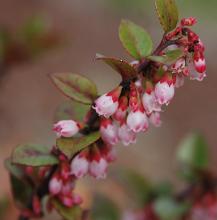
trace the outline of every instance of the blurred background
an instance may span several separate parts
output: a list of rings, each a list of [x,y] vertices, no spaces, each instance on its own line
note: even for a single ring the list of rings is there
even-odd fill
[[[54,145],[55,137],[51,130],[55,108],[65,99],[54,87],[48,79],[47,74],[57,72],[70,72],[84,74],[95,82],[98,86],[100,94],[106,92],[119,83],[120,78],[114,71],[99,61],[95,61],[95,54],[98,52],[109,56],[120,57],[130,60],[121,45],[118,38],[118,27],[121,18],[127,18],[145,27],[152,36],[156,46],[161,39],[163,33],[155,13],[153,0],[94,0],[90,1],[80,0],[18,0],[1,1],[0,16],[0,29],[7,29],[14,39],[18,39],[20,34],[16,31],[25,23],[34,16],[38,16],[45,22],[45,26],[51,31],[47,43],[57,36],[60,40],[55,48],[48,48],[43,53],[30,59],[25,59],[21,62],[9,62],[6,68],[0,68],[0,177],[1,182],[0,197],[10,195],[9,179],[3,164],[4,159],[8,157],[15,146],[20,143],[37,143],[49,145]],[[196,81],[186,81],[185,86],[176,91],[176,96],[162,115],[162,127],[158,129],[152,127],[146,134],[139,137],[136,145],[119,148],[119,155],[117,164],[134,168],[155,181],[167,179],[178,185],[175,177],[176,165],[174,154],[177,145],[185,134],[195,130],[201,131],[209,144],[212,157],[211,163],[214,170],[217,165],[216,144],[217,104],[215,95],[217,94],[217,77],[215,73],[217,48],[216,44],[217,30],[217,0],[177,0],[180,11],[180,17],[196,16],[198,23],[194,28],[206,46],[207,72],[208,77],[201,83]],[[92,187],[87,187],[84,180],[80,186],[87,198]],[[99,187],[103,192],[106,188],[105,181],[99,181]],[[5,219],[15,219],[10,211]]]

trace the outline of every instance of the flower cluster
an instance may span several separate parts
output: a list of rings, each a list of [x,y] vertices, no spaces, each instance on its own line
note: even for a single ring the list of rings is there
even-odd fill
[[[82,203],[82,201],[81,197],[73,192],[73,190],[75,186],[75,179],[71,173],[70,170],[70,166],[66,159],[62,154],[60,158],[61,160],[60,164],[58,168],[51,178],[49,184],[49,190],[52,197],[54,197],[60,201],[63,205],[67,207],[71,207],[75,205],[78,205]]]
[[[149,62],[145,70],[143,70],[142,74],[138,72],[138,76],[135,78],[127,81],[123,81],[118,87],[108,93],[103,95],[96,100],[93,107],[101,118],[101,124],[100,129],[103,140],[110,145],[114,145],[121,141],[125,146],[135,142],[137,133],[147,131],[150,123],[157,127],[161,125],[160,114],[163,105],[168,105],[174,96],[175,92],[175,89],[183,85],[185,77],[190,76],[190,79],[195,79],[201,81],[206,75],[206,67],[204,55],[204,45],[197,35],[190,29],[186,26],[191,26],[196,23],[196,19],[192,18],[188,18],[186,19],[182,19],[181,24],[173,31],[166,35],[164,41],[162,41],[163,49],[156,55],[164,56],[168,51],[172,51],[174,48],[178,48],[182,51],[182,55],[178,58],[176,62],[167,64],[159,62]],[[142,62],[135,61],[131,64],[137,71]],[[168,44],[173,46],[164,46]]]
[[[190,18],[185,19],[185,18],[181,20],[181,24],[172,32],[166,35],[166,39],[168,40],[172,40],[177,39],[177,43],[176,41],[178,47],[182,48],[183,52],[184,52],[184,56],[177,61],[172,67],[172,72],[176,74],[177,82],[177,86],[183,85],[184,81],[184,77],[189,76],[190,76],[190,78],[194,80],[202,81],[206,75],[206,64],[204,54],[205,48],[203,43],[197,34],[192,31],[188,26],[193,26],[197,22],[195,18],[190,17]]]
[[[215,194],[210,192],[204,195],[199,199],[196,201],[192,208],[190,215],[190,219],[195,220],[213,220],[217,219],[217,198]]]

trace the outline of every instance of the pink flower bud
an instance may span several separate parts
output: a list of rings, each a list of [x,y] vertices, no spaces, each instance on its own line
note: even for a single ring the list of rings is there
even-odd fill
[[[175,87],[178,88],[182,87],[184,84],[184,78],[185,78],[183,74],[177,74],[176,77]]]
[[[71,180],[67,181],[67,182],[63,184],[61,191],[62,196],[63,195],[67,195],[71,194],[73,189],[74,189],[75,185],[75,182],[72,180]]]
[[[117,132],[118,130],[117,126],[113,123],[111,119],[105,119],[105,118],[101,120],[100,130],[102,139],[107,143],[111,145],[114,145],[118,143],[118,141],[119,141]]]
[[[34,214],[39,215],[40,215],[41,211],[41,204],[39,199],[38,196],[34,195],[36,196],[33,196],[33,199],[32,203]]]
[[[154,91],[153,91],[150,93],[145,92],[143,95],[142,100],[143,106],[147,114],[151,114],[154,111],[161,111],[161,105],[157,102]]]
[[[197,22],[196,18],[192,17],[188,17],[190,18],[183,18],[181,21],[181,25],[184,26],[192,26],[197,23]]]
[[[83,200],[80,195],[76,194],[73,194],[73,201],[74,205],[80,205],[83,201]]]
[[[63,179],[65,181],[69,179],[70,177],[70,166],[68,162],[64,161],[61,163],[61,170],[60,175],[62,180]]]
[[[193,71],[190,72],[190,79],[193,80],[204,81],[202,80],[206,77],[206,73],[199,73],[193,70]]]
[[[131,130],[136,133],[143,131],[146,131],[147,130],[149,125],[147,116],[146,115],[144,111],[138,110],[136,111],[131,111],[129,114],[127,118],[127,125],[129,128]]]
[[[169,85],[167,82],[160,82],[160,81],[156,84],[155,89],[155,95],[157,100],[159,104],[163,105],[164,104],[169,104],[169,103],[173,97],[174,96],[174,92],[175,92],[173,83]]]
[[[117,151],[115,147],[111,146],[110,147],[110,148],[105,156],[105,157],[107,161],[108,162],[112,162],[116,160],[117,156]]]
[[[59,194],[62,188],[63,183],[61,179],[56,175],[53,177],[52,177],[49,183],[49,190],[52,195],[56,195]]]
[[[81,178],[87,174],[89,166],[89,163],[86,157],[81,154],[79,154],[74,158],[72,159],[71,164],[71,174],[75,175],[77,178]]]
[[[113,115],[116,111],[118,107],[118,101],[121,91],[122,87],[119,87],[114,90],[110,92],[99,97],[95,102],[95,106],[93,106],[93,107],[100,116],[104,116],[104,117],[108,118]]]
[[[127,113],[128,105],[128,100],[126,96],[122,96],[119,100],[119,105],[117,110],[113,116],[113,117],[115,120],[120,122],[120,123],[124,121]]]
[[[175,64],[172,65],[172,72],[175,73],[182,73],[186,65],[185,59],[183,58],[181,58],[177,60]]]
[[[79,130],[79,126],[78,123],[72,120],[63,120],[61,121],[57,122],[59,123],[54,124],[53,131],[55,131],[55,132],[58,138],[59,137],[71,137],[77,134]]]
[[[120,139],[123,144],[124,145],[126,146],[133,143],[136,143],[136,134],[131,130],[130,130],[128,126],[125,123],[120,126],[122,127],[119,127],[118,132],[119,139]]]
[[[73,207],[74,203],[73,198],[71,194],[67,194],[69,195],[60,195],[59,198],[63,205],[69,208]]]
[[[102,157],[99,158],[95,159],[94,159],[90,162],[89,171],[90,175],[96,178],[97,179],[102,179],[106,178],[107,167],[108,165],[107,161]]]
[[[150,123],[156,127],[160,127],[162,123],[160,117],[160,113],[158,112],[154,112],[150,115],[149,119]]]
[[[199,55],[195,55],[194,58],[194,64],[195,68],[198,73],[204,73],[206,70],[206,65],[205,58],[201,55],[197,56]]]

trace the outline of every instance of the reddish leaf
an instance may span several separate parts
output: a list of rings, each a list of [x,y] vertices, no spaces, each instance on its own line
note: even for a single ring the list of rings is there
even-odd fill
[[[133,78],[137,76],[137,73],[133,66],[127,62],[119,59],[108,57],[102,56],[104,55],[97,54],[96,57],[97,60],[101,60],[108,64],[110,66],[116,71],[121,74],[122,78],[125,80]]]

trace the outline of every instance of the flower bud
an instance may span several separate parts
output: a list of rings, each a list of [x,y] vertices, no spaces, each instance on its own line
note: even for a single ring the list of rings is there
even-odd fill
[[[73,207],[74,203],[73,198],[71,194],[71,193],[67,195],[60,195],[59,198],[63,205],[69,208]]]
[[[62,188],[63,183],[59,176],[57,175],[56,175],[52,177],[49,183],[49,190],[52,195],[56,195],[59,194]]]
[[[204,56],[202,55],[195,54],[194,57],[194,64],[195,68],[198,73],[204,73],[206,70],[206,64]]]
[[[32,203],[34,214],[38,215],[36,216],[40,215],[41,211],[41,204],[39,199],[38,196],[35,195],[34,194]]]
[[[124,145],[126,146],[133,143],[136,143],[136,134],[131,130],[130,130],[128,126],[125,123],[120,126],[122,127],[119,127],[118,132],[119,139],[120,139],[123,144]]]
[[[104,119],[101,120],[100,128],[101,136],[103,140],[107,143],[111,145],[114,145],[118,143],[118,141],[119,141],[117,132],[118,130],[117,126],[113,123],[111,119],[102,118]]]
[[[174,91],[174,86],[172,82],[170,85],[166,82],[160,82],[160,81],[156,84],[155,88],[155,92],[156,100],[157,100],[159,104],[164,105],[162,104],[166,104],[168,105],[172,98],[173,98],[175,90]]]
[[[116,111],[118,107],[118,101],[121,91],[122,87],[117,87],[117,88],[110,92],[99,97],[95,102],[95,106],[93,106],[93,107],[100,116],[104,116],[104,117],[108,118],[113,115]]]
[[[147,130],[149,125],[147,116],[146,115],[144,111],[138,110],[136,111],[131,111],[129,114],[127,118],[127,125],[129,128],[131,130],[136,133],[143,131],[146,131]]]
[[[95,147],[94,152],[92,152],[90,165],[89,166],[89,174],[97,179],[102,179],[106,178],[106,175],[108,164],[104,157],[102,157],[102,156],[97,148],[96,149]]]
[[[181,21],[181,25],[184,26],[192,26],[196,24],[197,22],[196,18],[192,17],[188,17],[190,18],[183,18]]]
[[[73,189],[74,189],[75,185],[75,183],[71,178],[70,180],[63,184],[61,191],[62,196],[63,195],[67,195],[71,194]]]
[[[177,74],[176,76],[175,87],[178,88],[182,87],[184,84],[184,78],[185,78],[183,74]]]
[[[105,156],[105,157],[108,163],[109,161],[109,163],[115,161],[117,157],[117,151],[115,147],[111,146],[110,147],[110,148]]]
[[[86,157],[84,157],[86,156],[81,154],[83,153],[79,154],[74,158],[72,159],[71,164],[71,174],[75,175],[77,178],[81,178],[87,174],[89,166],[89,163]]]
[[[150,93],[145,92],[143,95],[142,100],[143,106],[147,114],[151,114],[154,111],[161,111],[161,105],[157,102],[154,91],[153,91]]]
[[[115,120],[120,122],[120,123],[124,121],[127,113],[128,105],[128,100],[126,96],[122,96],[119,100],[119,105],[117,110],[113,116],[113,117]]]
[[[53,131],[56,133],[57,137],[71,137],[75,135],[79,132],[79,127],[78,123],[72,120],[63,120],[61,121],[60,121],[55,124],[54,123]]]
[[[160,113],[158,112],[154,112],[150,115],[149,119],[150,123],[156,127],[160,127],[162,123],[160,117]]]

